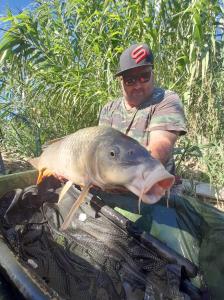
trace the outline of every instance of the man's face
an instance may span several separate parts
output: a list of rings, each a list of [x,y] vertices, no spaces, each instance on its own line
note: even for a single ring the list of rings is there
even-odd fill
[[[154,87],[153,80],[152,68],[149,66],[144,66],[136,68],[135,68],[124,73],[121,78],[121,83],[123,95],[127,104],[132,107],[136,106],[137,107],[147,99],[149,98],[149,97],[152,93]]]

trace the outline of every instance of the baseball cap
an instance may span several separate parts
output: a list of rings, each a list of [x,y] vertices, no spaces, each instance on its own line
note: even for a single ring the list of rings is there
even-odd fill
[[[121,54],[120,59],[119,69],[117,73],[114,75],[117,76],[121,75],[126,71],[137,67],[144,66],[153,66],[153,55],[151,49],[149,49],[148,45],[144,43],[140,44],[135,44],[131,46],[127,49]]]

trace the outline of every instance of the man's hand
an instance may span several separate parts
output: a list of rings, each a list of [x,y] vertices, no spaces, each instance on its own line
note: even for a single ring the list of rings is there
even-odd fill
[[[179,134],[178,132],[174,131],[155,130],[150,132],[150,140],[149,144],[147,148],[150,152],[153,157],[157,159],[163,164],[165,164],[171,156],[172,155],[172,151]]]

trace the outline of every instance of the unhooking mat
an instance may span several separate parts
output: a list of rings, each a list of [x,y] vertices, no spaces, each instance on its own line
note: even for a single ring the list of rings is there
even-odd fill
[[[142,300],[153,299],[202,299],[203,291],[193,286],[188,277],[194,274],[194,266],[180,257],[173,255],[179,259],[176,261],[172,259],[172,251],[168,250],[167,255],[161,255],[167,250],[163,247],[151,247],[149,237],[130,221],[104,204],[101,200],[95,197],[95,202],[89,201],[78,210],[69,228],[64,233],[59,230],[62,221],[79,193],[73,186],[60,205],[56,204],[58,197],[57,186],[48,189],[40,190],[34,185],[23,190],[19,189],[8,193],[0,200],[0,220],[2,233],[19,259],[29,270],[33,270],[39,276],[64,299],[101,300],[112,299]],[[183,265],[176,262],[182,261]]]
[[[142,229],[145,230],[165,243],[173,249],[196,264],[199,268],[198,276],[192,280],[195,285],[204,289],[207,286],[211,298],[215,300],[224,299],[224,213],[213,207],[212,206],[192,197],[186,196],[179,196],[171,193],[168,201],[164,198],[156,204],[152,205],[141,204],[140,215],[138,211],[138,199],[134,194],[124,195],[116,195],[97,191],[107,204],[115,208],[122,214],[131,220]]]

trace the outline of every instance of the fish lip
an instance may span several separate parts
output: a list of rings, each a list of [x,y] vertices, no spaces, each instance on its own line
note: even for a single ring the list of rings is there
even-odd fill
[[[175,177],[163,168],[158,168],[153,171],[153,175],[155,172],[155,176],[152,176],[152,172],[150,172],[148,176],[144,179],[144,184],[143,182],[142,188],[137,185],[138,186],[134,185],[131,184],[127,186],[128,189],[138,196],[140,196],[143,190],[142,199],[142,201],[148,204],[153,204],[159,201],[161,198],[165,193],[165,192],[171,188],[175,180]],[[156,185],[167,179],[171,179],[170,186],[170,187],[166,189],[159,185],[159,187]],[[154,192],[150,193],[153,189],[153,187],[157,190],[157,194],[153,193]]]
[[[173,175],[169,174],[170,175],[165,175],[158,180],[154,180],[147,190],[145,190],[143,195],[142,196],[142,200],[143,202],[152,204],[158,202],[161,198],[161,197],[165,195],[165,192],[171,188],[175,180],[175,178]],[[169,188],[165,188],[158,183],[162,182],[167,179],[171,180]]]
[[[130,168],[130,166],[138,166],[139,165],[139,161],[128,160],[126,161],[120,161],[119,164],[120,166]]]

